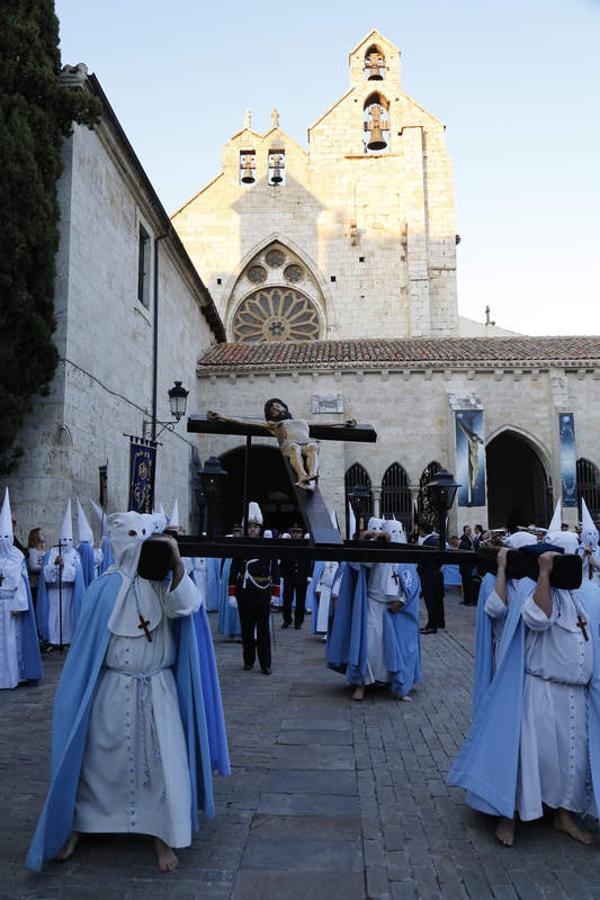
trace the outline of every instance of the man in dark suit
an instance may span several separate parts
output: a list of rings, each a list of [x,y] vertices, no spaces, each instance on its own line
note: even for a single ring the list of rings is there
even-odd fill
[[[289,628],[292,623],[292,605],[295,593],[295,603],[294,626],[297,630],[301,629],[305,614],[305,601],[308,584],[311,580],[313,563],[308,560],[296,560],[290,559],[281,561],[280,571],[283,582],[283,619],[282,628]],[[301,540],[303,536],[303,528],[296,523],[287,530],[292,540]]]
[[[445,627],[444,594],[444,587],[441,563],[425,559],[417,564],[418,572],[421,584],[421,592],[427,609],[428,619],[426,626],[420,629],[421,634],[432,634]],[[434,548],[439,548],[439,537],[435,532],[428,535],[423,541],[423,546]]]
[[[461,576],[463,593],[463,604],[469,606],[474,606],[477,602],[478,589],[473,574],[473,566],[469,564],[463,564],[459,566]],[[459,550],[474,550],[474,544],[471,527],[468,524],[463,527],[463,533],[459,545]]]

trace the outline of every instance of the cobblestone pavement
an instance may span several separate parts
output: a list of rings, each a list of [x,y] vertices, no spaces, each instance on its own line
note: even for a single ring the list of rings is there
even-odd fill
[[[0,692],[1,898],[94,898],[132,900],[137,897],[215,900],[355,900],[366,897],[411,900],[417,898],[545,900],[600,898],[600,847],[584,848],[540,822],[521,829],[514,849],[501,848],[493,838],[493,823],[465,808],[461,792],[445,786],[445,774],[468,726],[475,611],[459,605],[455,594],[448,597],[448,631],[423,638],[424,682],[411,704],[391,700],[384,691],[375,691],[361,704],[353,703],[342,677],[325,669],[323,643],[311,634],[309,620],[302,631],[279,631],[279,616],[275,616],[276,640],[273,675],[267,679],[258,671],[242,672],[240,645],[216,640],[234,769],[232,778],[216,780],[217,818],[206,825],[189,850],[182,851],[180,869],[168,876],[159,875],[145,839],[87,838],[69,863],[48,865],[40,877],[23,869],[23,861],[46,786],[51,702],[61,662],[56,654],[46,659],[46,680],[41,686]]]

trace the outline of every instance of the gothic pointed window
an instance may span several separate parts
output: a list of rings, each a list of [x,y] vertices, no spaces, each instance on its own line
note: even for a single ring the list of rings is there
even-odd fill
[[[364,113],[365,149],[366,153],[377,153],[389,149],[390,122],[389,117],[389,104],[386,98],[381,94],[377,92],[370,95],[366,100],[363,109]]]
[[[423,471],[420,479],[418,500],[417,504],[418,524],[431,529],[437,529],[436,513],[432,508],[430,504],[426,489],[427,486],[441,469],[441,465],[436,461],[432,461]]]
[[[365,79],[369,81],[379,81],[383,80],[385,76],[386,64],[385,57],[380,48],[375,45],[371,45],[366,52],[364,61],[365,71]]]
[[[576,464],[578,505],[580,514],[582,507],[582,499],[584,500],[593,519],[596,520],[600,517],[600,472],[597,466],[590,461],[584,458],[579,458]]]
[[[389,466],[383,476],[381,488],[381,516],[385,518],[394,518],[402,522],[406,533],[410,532],[412,525],[412,500],[408,476],[405,470],[399,463],[396,462]]]
[[[345,474],[345,488],[346,510],[346,515],[348,515],[349,503],[349,496],[356,486],[365,487],[368,492],[368,496],[365,515],[367,520],[372,515],[373,507],[372,485],[370,476],[366,470],[358,461],[348,468]]]

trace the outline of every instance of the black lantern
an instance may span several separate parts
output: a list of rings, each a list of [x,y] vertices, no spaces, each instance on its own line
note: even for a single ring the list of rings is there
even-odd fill
[[[206,530],[208,539],[214,538],[214,518],[216,502],[219,490],[219,484],[228,474],[222,467],[219,459],[214,456],[210,456],[207,460],[204,466],[199,472],[202,483],[202,492],[205,499],[207,514],[207,526]]]
[[[440,469],[436,474],[433,480],[426,485],[426,489],[429,502],[433,510],[437,513],[438,523],[439,542],[440,550],[445,550],[446,544],[446,521],[448,512],[453,503],[460,484],[456,483],[452,474],[447,469]]]
[[[173,386],[168,392],[170,411],[173,418],[178,422],[186,414],[187,400],[189,391],[184,388],[181,381],[175,381]]]
[[[348,499],[354,514],[356,522],[356,535],[350,535],[350,539],[358,538],[362,529],[364,528],[364,522],[370,499],[370,490],[365,485],[357,484],[348,495]]]

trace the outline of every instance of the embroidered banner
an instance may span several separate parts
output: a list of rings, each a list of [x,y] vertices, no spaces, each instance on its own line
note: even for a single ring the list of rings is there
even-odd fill
[[[130,441],[130,463],[129,510],[141,513],[151,513],[153,507],[157,444],[154,442],[131,436]]]
[[[577,507],[576,448],[575,442],[574,415],[570,413],[560,413],[559,418],[559,432],[560,464],[562,488],[562,507]]]
[[[485,476],[485,451],[483,417],[483,410],[479,409],[456,410],[455,414],[456,432],[456,453],[457,465],[456,480],[461,486],[458,490],[457,499],[458,507],[471,507],[484,506],[486,501]]]

